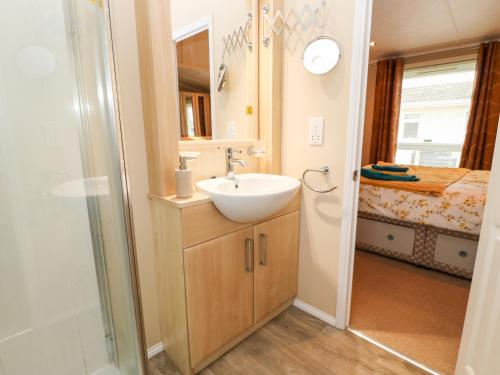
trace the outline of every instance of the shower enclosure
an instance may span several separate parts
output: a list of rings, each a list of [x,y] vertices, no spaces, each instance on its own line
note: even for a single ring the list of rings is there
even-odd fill
[[[111,34],[104,0],[17,0],[1,2],[0,20],[0,375],[141,374],[146,373],[140,312],[137,295],[134,254],[119,122],[113,92],[113,65],[110,46]]]

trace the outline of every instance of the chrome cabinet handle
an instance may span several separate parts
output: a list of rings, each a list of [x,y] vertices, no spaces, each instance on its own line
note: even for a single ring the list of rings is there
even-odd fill
[[[259,264],[264,266],[267,265],[267,235],[263,233],[262,232],[259,236],[260,242],[260,260]]]
[[[253,272],[253,260],[254,240],[252,239],[246,239],[245,242],[245,271],[248,272]]]

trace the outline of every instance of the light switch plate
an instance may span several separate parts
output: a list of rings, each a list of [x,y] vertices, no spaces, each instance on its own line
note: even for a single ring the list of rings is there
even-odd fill
[[[309,144],[312,145],[318,146],[323,145],[324,131],[325,119],[322,117],[313,117],[315,118],[310,118],[309,123]]]

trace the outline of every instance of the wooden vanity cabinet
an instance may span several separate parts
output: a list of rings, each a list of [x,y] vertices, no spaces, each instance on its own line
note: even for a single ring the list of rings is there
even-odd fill
[[[297,291],[300,194],[282,211],[263,221],[245,224],[231,222],[220,214],[211,202],[185,207],[176,207],[166,203],[160,198],[152,199],[153,215],[168,221],[161,227],[155,227],[155,252],[157,263],[157,278],[163,342],[167,353],[181,371],[186,374],[198,372],[291,305]]]
[[[299,212],[297,211],[259,224],[254,227],[255,255],[254,262],[254,322],[257,322],[286,302],[294,298],[297,292],[298,276],[298,268]]]
[[[248,252],[246,244],[253,239],[253,232],[251,227],[231,234],[217,238],[185,250],[184,257],[188,327],[191,358],[191,362],[196,365],[233,338],[251,327],[254,322],[253,316],[254,278],[250,264],[253,260]]]

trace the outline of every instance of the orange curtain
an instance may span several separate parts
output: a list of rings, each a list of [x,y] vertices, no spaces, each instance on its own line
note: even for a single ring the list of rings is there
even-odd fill
[[[370,151],[370,163],[376,163],[379,161],[390,162],[394,162],[396,150],[398,128],[402,86],[404,62],[402,58],[382,60],[377,63],[377,71],[375,93],[374,110]]]
[[[500,41],[487,42],[480,45],[477,61],[476,75],[470,113],[468,122],[466,135],[462,152],[460,166],[464,168],[486,170],[490,170],[492,162],[500,111]]]

